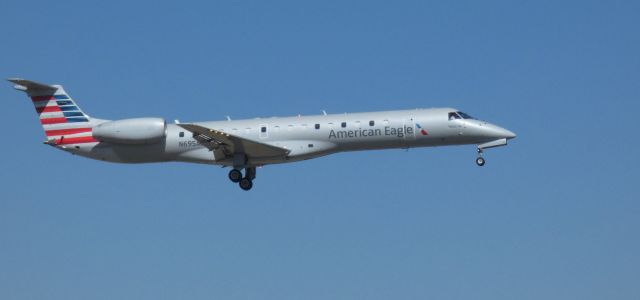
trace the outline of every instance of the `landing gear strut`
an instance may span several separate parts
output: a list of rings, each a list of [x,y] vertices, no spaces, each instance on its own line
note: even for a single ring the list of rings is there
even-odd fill
[[[245,175],[243,178],[241,170],[237,168],[232,169],[229,173],[228,176],[231,181],[239,184],[240,188],[246,191],[250,190],[253,186],[252,180],[256,178],[256,167],[249,167],[245,169]]]
[[[485,160],[482,156],[483,154],[483,150],[480,148],[478,148],[478,157],[476,159],[476,164],[479,166],[484,166],[485,162]]]

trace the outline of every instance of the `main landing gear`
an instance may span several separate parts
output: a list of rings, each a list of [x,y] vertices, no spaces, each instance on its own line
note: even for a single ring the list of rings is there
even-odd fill
[[[230,180],[235,183],[239,183],[242,178],[242,174],[240,170],[236,169],[232,169],[229,173],[228,175]]]
[[[229,179],[233,182],[239,184],[240,188],[246,191],[250,190],[253,186],[252,180],[256,177],[256,167],[250,167],[245,169],[245,175],[243,178],[241,170],[235,168],[230,171],[228,175]]]

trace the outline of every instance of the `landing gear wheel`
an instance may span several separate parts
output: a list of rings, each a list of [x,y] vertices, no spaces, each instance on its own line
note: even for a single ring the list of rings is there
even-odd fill
[[[476,160],[476,164],[479,166],[484,166],[485,162],[485,159],[481,157],[478,157]]]
[[[240,182],[242,178],[242,174],[240,170],[236,169],[232,169],[229,173],[228,175],[230,180],[235,183],[236,183]]]
[[[248,178],[242,178],[239,182],[239,184],[240,188],[246,191],[247,191],[251,189],[253,185],[252,180],[251,180]]]

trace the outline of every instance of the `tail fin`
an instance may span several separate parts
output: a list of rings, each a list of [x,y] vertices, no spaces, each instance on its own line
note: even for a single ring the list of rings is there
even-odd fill
[[[76,144],[81,143],[98,142],[91,135],[92,128],[91,123],[91,118],[82,111],[60,85],[49,85],[27,80],[12,77],[9,81],[15,84],[14,88],[26,92],[33,102],[35,108],[48,140],[48,143],[57,145],[62,144]]]

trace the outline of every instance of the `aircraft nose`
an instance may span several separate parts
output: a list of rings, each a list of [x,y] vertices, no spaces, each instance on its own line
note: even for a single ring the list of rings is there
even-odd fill
[[[503,137],[507,139],[512,139],[517,137],[517,135],[513,132],[509,130],[502,128],[503,132]]]
[[[489,131],[490,131],[489,135],[495,138],[501,138],[512,139],[516,137],[516,134],[513,132],[504,128],[494,125],[488,127]]]

